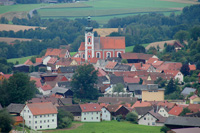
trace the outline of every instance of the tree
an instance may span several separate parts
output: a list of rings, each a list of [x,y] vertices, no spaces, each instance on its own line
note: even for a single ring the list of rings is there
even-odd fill
[[[184,40],[188,40],[189,38],[189,33],[186,31],[181,30],[179,31],[174,35],[174,39],[176,39],[180,41],[182,44]]]
[[[34,81],[30,81],[30,77],[27,74],[23,73],[14,73],[13,76],[12,76],[9,78],[7,87],[5,88],[7,91],[10,104],[11,103],[25,103],[25,101],[30,100],[35,94],[37,89],[36,89]]]
[[[190,74],[190,69],[188,64],[183,64],[183,65],[180,70],[183,75],[186,76]]]
[[[58,122],[58,127],[56,128],[60,129],[68,127],[72,124],[73,118],[74,120],[73,114],[70,113],[70,112],[60,109],[62,110],[58,110],[57,120]]]
[[[173,79],[171,78],[169,82],[166,87],[165,92],[165,94],[169,94],[175,92],[176,90],[176,84],[175,84]]]
[[[142,84],[143,82],[142,78],[140,78],[139,84]]]
[[[72,85],[72,90],[77,98],[86,99],[96,99],[98,95],[98,92],[96,88],[95,89],[95,85],[97,82],[97,78],[98,80],[97,73],[98,71],[94,69],[93,65],[89,64],[89,65],[84,64],[84,65],[79,66],[75,73],[74,74],[72,78],[71,87]]]
[[[160,129],[160,132],[168,133],[166,132],[170,130],[171,129],[165,126],[161,126],[163,127]]]
[[[140,45],[136,45],[133,49],[133,52],[138,53],[145,53],[146,52],[145,47]]]
[[[135,112],[129,112],[126,116],[126,120],[131,122],[137,124],[138,116]]]
[[[127,59],[123,59],[122,58],[121,63],[125,63],[124,64],[128,63]]]
[[[113,92],[119,92],[117,93],[121,92],[124,92],[123,87],[124,89],[124,85],[121,83],[117,83],[116,86],[113,87]]]
[[[11,115],[10,115],[6,109],[2,109],[1,111],[0,109],[0,132],[10,132],[12,128],[13,123],[14,125],[14,120],[13,120]]]
[[[180,115],[181,116],[187,115],[185,114],[187,113],[191,113],[191,112],[188,108],[184,108]]]

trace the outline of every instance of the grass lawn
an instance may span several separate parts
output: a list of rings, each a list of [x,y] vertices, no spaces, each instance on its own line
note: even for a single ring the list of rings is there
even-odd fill
[[[81,126],[80,126],[76,129],[64,131],[56,131],[52,133],[56,133],[88,133],[160,133],[160,129],[161,127],[150,126],[146,126],[134,124],[128,123],[130,122],[126,122],[108,121],[102,121],[104,122],[96,123],[85,123]]]
[[[34,56],[26,56],[28,57],[16,58],[8,59],[8,62],[11,62],[15,64],[17,60],[18,62],[19,60],[19,64],[23,64],[26,60],[30,59],[32,59],[30,58]]]
[[[125,52],[132,52],[134,47],[135,46],[130,46],[125,48]],[[145,47],[149,45],[150,44],[140,44]]]
[[[50,6],[46,8],[42,8],[38,10],[38,11],[42,18],[57,18],[64,17],[71,18],[82,17],[86,17],[90,14],[92,16],[94,20],[98,21],[100,24],[104,24],[110,19],[114,17],[122,17],[141,13],[158,12],[168,13],[169,12],[176,12],[178,8],[182,8],[191,4],[178,3],[174,2],[158,0],[88,0],[90,1],[76,3],[64,4]]]
[[[77,53],[78,52],[70,52],[71,57]]]

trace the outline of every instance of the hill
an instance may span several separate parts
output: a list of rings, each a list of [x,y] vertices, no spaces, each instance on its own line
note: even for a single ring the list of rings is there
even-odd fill
[[[98,34],[99,35],[102,37],[104,37],[108,35],[110,35],[110,33],[114,32],[118,32],[118,28],[100,28],[92,30],[95,32],[95,30]]]

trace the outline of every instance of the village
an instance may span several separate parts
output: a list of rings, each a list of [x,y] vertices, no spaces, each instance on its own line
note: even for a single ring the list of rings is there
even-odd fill
[[[184,84],[184,74],[180,71],[183,65],[182,63],[178,62],[161,61],[156,55],[140,53],[125,53],[125,37],[94,37],[93,29],[90,25],[90,17],[88,17],[88,25],[85,29],[85,42],[82,42],[76,54],[71,57],[70,52],[64,45],[60,49],[48,48],[45,54],[42,58],[37,58],[35,63],[28,59],[24,64],[15,65],[12,71],[29,73],[30,79],[31,81],[35,81],[35,84],[40,94],[23,104],[12,103],[6,108],[15,118],[15,124],[24,124],[31,129],[36,130],[56,129],[58,125],[57,120],[58,111],[62,109],[73,114],[74,121],[89,122],[97,122],[118,120],[126,118],[126,115],[131,112],[137,114],[137,124],[141,125],[158,126],[165,126],[169,128],[173,131],[173,129],[187,132],[188,130],[199,132],[200,122],[200,96],[199,98],[197,88],[185,87],[180,94],[183,98],[179,100],[165,99],[165,89],[158,84],[158,80],[161,79],[168,81],[172,80],[180,86]],[[74,93],[71,84],[72,78],[79,66],[92,65],[97,72],[98,80],[95,86],[100,94],[101,94],[96,101],[74,102]],[[178,41],[173,42],[166,45],[173,45],[176,51],[177,51],[185,47]],[[0,80],[8,79],[13,75],[0,72]],[[189,71],[196,71],[196,66],[189,64]],[[38,72],[31,72],[30,69],[37,68]],[[121,87],[121,89],[116,92],[115,87]],[[184,111],[189,109],[189,113]],[[199,84],[200,82],[200,73],[199,76]]]

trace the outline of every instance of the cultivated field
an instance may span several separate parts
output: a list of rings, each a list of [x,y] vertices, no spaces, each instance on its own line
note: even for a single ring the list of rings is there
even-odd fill
[[[0,31],[5,31],[3,30],[7,31],[12,30],[15,32],[19,31],[20,30],[24,31],[25,30],[38,28],[39,27],[29,26],[16,25],[6,24],[0,24]],[[40,27],[41,29],[45,29],[47,27]]]
[[[176,40],[169,40],[167,41],[163,41],[150,43],[146,48],[147,51],[150,47],[155,47],[156,49],[158,45],[159,46],[161,51],[162,50],[164,49],[164,44],[167,43],[172,43]]]
[[[58,18],[62,17],[71,18],[82,17],[86,17],[91,14],[92,18],[97,21],[101,24],[105,24],[110,18],[117,17],[132,15],[140,13],[159,12],[166,13],[179,11],[184,7],[195,3],[192,0],[192,2],[188,0],[183,0],[184,3],[181,2],[181,0],[167,1],[169,0],[91,0],[89,1],[70,4],[66,4],[51,6],[44,8],[39,9],[38,11],[42,18]]]
[[[10,38],[4,37],[0,37],[0,42],[7,42],[5,43],[9,44],[15,41],[15,40],[24,41],[31,41],[33,39],[29,39],[17,38]]]
[[[150,126],[146,126],[134,124],[128,123],[130,122],[126,122],[108,121],[109,122],[104,121],[99,123],[98,122],[94,123],[86,123],[88,122],[82,123],[84,124],[80,126],[76,129],[68,130],[57,130],[52,132],[52,130],[49,132],[56,133],[160,133],[160,128],[162,127]]]
[[[102,37],[104,37],[108,35],[110,35],[110,33],[114,32],[118,32],[118,28],[94,28],[93,32],[94,31],[95,33],[95,30],[98,34],[99,35]],[[122,28],[121,30],[123,30]]]

